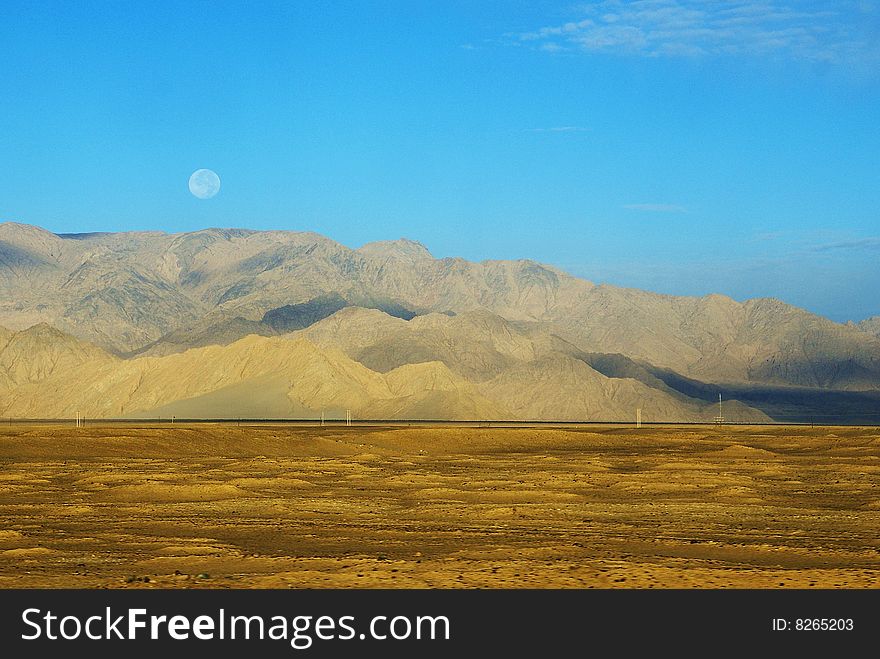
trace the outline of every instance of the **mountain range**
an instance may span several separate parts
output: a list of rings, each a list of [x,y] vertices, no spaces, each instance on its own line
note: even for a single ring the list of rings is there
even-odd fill
[[[880,399],[880,324],[876,318],[860,324],[839,324],[772,298],[737,302],[725,296],[679,297],[592,283],[530,260],[469,262],[458,258],[435,259],[423,245],[409,240],[374,242],[354,250],[314,233],[215,229],[180,234],[142,233],[56,234],[34,226],[0,223],[0,403],[0,415],[22,417],[117,416],[240,417],[312,417],[350,410],[360,418],[632,420],[638,407],[647,421],[705,421],[717,414],[717,394],[726,391],[725,416],[734,420],[874,420]]]

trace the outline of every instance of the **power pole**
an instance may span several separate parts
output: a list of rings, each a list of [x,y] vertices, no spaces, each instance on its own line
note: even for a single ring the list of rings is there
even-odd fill
[[[722,405],[722,395],[719,391],[718,404],[718,415],[715,419],[716,425],[722,425],[724,422],[723,412]]]

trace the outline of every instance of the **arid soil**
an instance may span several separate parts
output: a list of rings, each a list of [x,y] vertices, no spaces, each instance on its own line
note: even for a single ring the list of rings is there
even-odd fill
[[[276,425],[73,426],[67,425],[0,426],[0,587],[215,588],[237,587],[648,588],[786,587],[861,588],[880,586],[880,428],[739,427],[615,428],[313,428]]]

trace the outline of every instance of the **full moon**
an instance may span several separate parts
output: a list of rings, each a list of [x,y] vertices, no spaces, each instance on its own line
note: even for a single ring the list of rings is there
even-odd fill
[[[189,180],[189,189],[194,196],[200,199],[207,199],[213,197],[219,192],[221,185],[219,176],[213,171],[209,169],[197,169],[191,176]]]

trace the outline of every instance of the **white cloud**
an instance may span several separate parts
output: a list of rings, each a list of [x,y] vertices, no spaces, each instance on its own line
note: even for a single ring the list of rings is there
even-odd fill
[[[549,42],[541,43],[540,50],[548,52],[559,52],[565,49],[564,47],[555,42],[547,41]]]
[[[825,252],[847,250],[849,251],[854,250],[880,250],[880,237],[867,237],[867,238],[829,243],[814,246],[813,251],[820,252]]]
[[[734,0],[728,3],[709,0],[603,0],[580,5],[581,19],[558,25],[545,26],[530,32],[512,35],[515,41],[543,50],[577,50],[590,53],[626,54],[653,57],[742,56],[771,57],[831,63],[880,65],[880,30],[877,23],[866,19],[865,14],[874,11],[875,3],[864,0],[842,0],[838,2],[821,2],[813,0]]]
[[[640,203],[638,204],[628,204],[623,206],[624,209],[646,212],[669,213],[682,213],[687,212],[686,208],[680,205],[660,203]]]
[[[575,126],[554,126],[552,127],[542,127],[525,129],[527,132],[531,132],[546,133],[544,132],[555,133],[580,132],[591,131],[591,129],[587,127]]]

